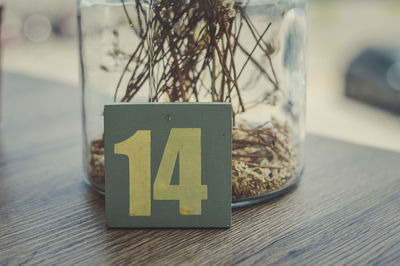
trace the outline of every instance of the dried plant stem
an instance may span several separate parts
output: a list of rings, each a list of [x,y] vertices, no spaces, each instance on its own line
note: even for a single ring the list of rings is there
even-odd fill
[[[214,102],[237,102],[232,111],[234,115],[247,111],[246,104],[243,99],[239,80],[247,66],[251,63],[271,84],[274,91],[279,88],[276,72],[273,66],[266,41],[264,39],[272,24],[268,24],[260,35],[246,12],[247,5],[228,1],[215,0],[193,1],[170,1],[164,0],[154,1],[151,11],[153,15],[149,17],[139,0],[135,0],[136,24],[134,24],[124,0],[121,0],[127,21],[141,41],[129,59],[116,86],[114,101],[130,101],[149,79],[152,65],[156,80],[151,101],[158,101],[162,99],[163,95],[167,95],[170,102],[200,101],[200,91],[205,90],[210,96],[210,100]],[[254,38],[255,44],[249,53],[240,42],[240,35],[245,26]],[[267,56],[272,78],[253,55],[258,50],[263,51]],[[128,72],[132,64],[136,64],[133,69],[125,92],[122,98],[118,99],[119,91],[125,76]],[[237,53],[245,55],[246,59],[239,67],[236,61]],[[150,32],[151,31],[152,57],[147,56],[149,52],[147,45]],[[203,82],[205,78],[210,80],[209,87]]]

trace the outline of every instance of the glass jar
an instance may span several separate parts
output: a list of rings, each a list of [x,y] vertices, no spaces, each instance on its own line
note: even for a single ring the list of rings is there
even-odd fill
[[[102,1],[87,0],[80,3],[80,37],[82,61],[83,110],[85,138],[84,164],[87,170],[87,180],[99,190],[104,191],[104,166],[102,139],[102,111],[104,103],[111,101],[198,102],[231,102],[233,107],[232,195],[233,207],[262,201],[281,194],[297,184],[303,168],[303,144],[305,136],[304,124],[306,87],[305,66],[306,12],[306,0],[204,0],[180,0],[176,1],[158,0],[150,2],[135,0]],[[136,51],[142,51],[139,57]]]

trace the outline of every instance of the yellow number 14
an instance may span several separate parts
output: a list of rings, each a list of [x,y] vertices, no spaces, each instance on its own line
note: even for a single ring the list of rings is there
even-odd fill
[[[207,186],[201,184],[201,128],[172,128],[161,161],[154,184],[154,200],[179,200],[179,210],[181,215],[201,215],[202,210],[201,205],[202,200],[207,200]],[[147,130],[139,130],[129,138],[122,142],[115,144],[114,149],[115,154],[127,155],[129,161],[129,216],[151,216],[151,131]],[[179,185],[170,185],[178,155],[179,153]]]

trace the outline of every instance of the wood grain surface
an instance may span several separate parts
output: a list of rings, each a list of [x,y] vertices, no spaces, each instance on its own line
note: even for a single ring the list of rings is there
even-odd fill
[[[231,229],[141,230],[118,230],[105,228],[104,199],[83,183],[81,160],[80,99],[79,88],[8,73],[4,77],[2,128],[0,134],[0,265],[60,264],[64,265],[81,264],[194,264],[219,265],[242,264],[339,265],[343,264],[400,265],[400,154],[309,135],[306,144],[306,169],[300,184],[288,194],[268,202],[249,207],[234,210]]]

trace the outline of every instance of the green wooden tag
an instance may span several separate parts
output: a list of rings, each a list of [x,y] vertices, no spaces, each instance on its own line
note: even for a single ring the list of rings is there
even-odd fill
[[[229,227],[231,223],[231,164],[232,108],[230,103],[148,103],[144,104],[114,104],[105,106],[104,118],[105,136],[106,219],[109,227],[151,228],[156,227]]]

